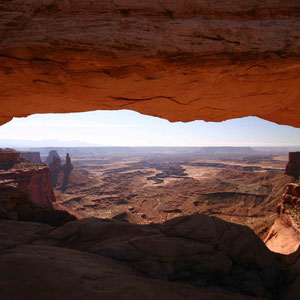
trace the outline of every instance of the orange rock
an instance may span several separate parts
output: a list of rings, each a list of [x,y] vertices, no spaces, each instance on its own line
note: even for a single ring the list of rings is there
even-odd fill
[[[190,121],[198,119],[216,121],[253,115],[275,122],[300,127],[300,106],[299,97],[300,74],[299,5],[299,0],[281,1],[275,0],[255,1],[249,0],[224,3],[218,0],[208,1],[164,1],[108,1],[74,1],[27,1],[21,4],[18,0],[0,2],[0,27],[1,31],[0,48],[0,124],[7,122],[14,116],[21,117],[36,113],[60,113],[98,110],[129,109],[174,121]]]

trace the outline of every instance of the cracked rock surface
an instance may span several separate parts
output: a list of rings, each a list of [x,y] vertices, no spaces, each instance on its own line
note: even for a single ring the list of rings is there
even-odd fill
[[[168,0],[139,1],[127,0],[79,1],[71,0],[57,1],[12,0],[0,2],[0,123],[5,123],[15,116],[25,116],[34,113],[86,111],[100,109],[129,109],[175,121],[189,121],[197,119],[216,121],[252,115],[279,123],[300,127],[299,77],[300,71],[300,5],[298,0],[259,0],[232,1]]]

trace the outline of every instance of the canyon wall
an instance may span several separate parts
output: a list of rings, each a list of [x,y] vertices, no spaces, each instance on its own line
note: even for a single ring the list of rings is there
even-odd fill
[[[295,252],[300,246],[300,182],[296,183],[291,183],[287,184],[286,189],[277,208],[278,216],[264,241],[271,251],[288,254]],[[288,164],[287,163],[285,174],[291,176],[294,181],[298,181],[300,169],[300,152],[290,152]]]
[[[13,186],[17,187],[21,192],[28,194],[31,201],[42,206],[53,208],[51,203],[55,201],[55,197],[51,185],[49,168],[46,166],[30,166],[28,167],[13,168],[6,171],[0,171],[0,182],[6,185]]]
[[[289,155],[289,160],[287,165],[286,168],[285,174],[290,176],[294,178],[294,180],[299,180],[300,172],[300,152],[290,152]]]
[[[0,147],[0,170],[5,170],[9,169],[15,165],[21,163],[25,161],[25,159],[19,155],[19,153],[11,149],[1,149]]]
[[[216,121],[253,115],[275,122],[300,127],[300,94],[299,90],[300,78],[300,2],[296,0],[252,0],[238,1],[162,0],[158,1],[106,0],[26,1],[12,0],[0,2],[0,124],[7,122],[13,117],[21,117],[36,113],[75,112],[102,109],[129,109],[174,121],[189,121],[198,119]]]
[[[49,168],[45,165],[41,164],[33,164],[25,161],[24,157],[22,157],[20,153],[14,150],[10,149],[0,149],[0,184],[7,186],[11,186],[16,187],[22,192],[26,193],[29,197],[30,201],[42,206],[52,208],[52,202],[55,202],[55,197],[51,185]]]
[[[300,244],[300,184],[288,184],[285,192],[282,197],[281,201],[277,209],[278,216],[268,235],[265,240],[265,242],[269,249],[275,252],[286,254],[289,254],[294,252],[299,248]]]

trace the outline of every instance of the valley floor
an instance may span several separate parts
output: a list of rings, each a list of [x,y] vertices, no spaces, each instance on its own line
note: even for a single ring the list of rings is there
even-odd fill
[[[175,156],[169,155],[150,155],[146,157],[95,156],[76,156],[71,159],[76,169],[72,172],[67,190],[62,194],[60,185],[57,186],[55,192],[58,204],[63,208],[70,210],[83,217],[113,218],[139,224],[161,223],[178,216],[204,213],[217,216],[228,221],[248,226],[254,230],[261,238],[265,238],[268,231],[276,217],[276,209],[285,186],[291,179],[283,175],[287,157],[269,157],[245,159],[246,158],[228,159],[204,158]]]

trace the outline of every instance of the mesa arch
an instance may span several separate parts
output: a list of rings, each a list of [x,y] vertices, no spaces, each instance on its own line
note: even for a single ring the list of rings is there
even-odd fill
[[[300,4],[298,0],[234,0],[229,3],[219,0],[146,0],[142,1],[128,0],[67,0],[61,1],[12,0],[0,2],[0,124],[7,122],[13,117],[21,117],[36,113],[60,113],[107,109],[131,109],[142,113],[165,118],[171,121],[189,121],[199,119],[210,121],[221,121],[226,119],[254,115],[278,123],[300,127]]]

